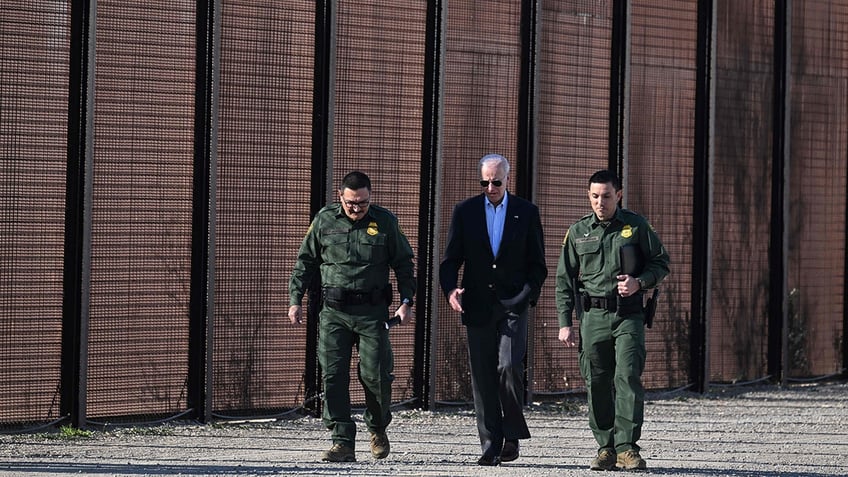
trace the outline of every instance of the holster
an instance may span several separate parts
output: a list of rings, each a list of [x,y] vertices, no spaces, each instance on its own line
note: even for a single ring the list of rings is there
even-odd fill
[[[644,309],[645,320],[645,324],[647,328],[652,328],[653,320],[656,311],[659,293],[659,288],[654,288],[652,296],[648,298],[647,303]]]

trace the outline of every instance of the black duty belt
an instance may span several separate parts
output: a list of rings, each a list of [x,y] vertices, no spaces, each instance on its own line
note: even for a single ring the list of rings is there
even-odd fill
[[[348,289],[333,287],[324,287],[322,291],[324,300],[335,308],[340,308],[346,306],[367,305],[390,304],[392,291],[391,285],[381,289],[376,289],[369,291],[352,290]]]
[[[617,301],[615,298],[592,296],[585,294],[582,296],[584,311],[588,312],[589,310],[593,308],[606,310],[611,312],[615,312],[617,308]]]
[[[592,308],[601,309],[624,316],[635,314],[643,311],[643,292],[641,291],[627,297],[620,297],[616,295],[606,296],[593,296],[583,292],[582,298],[584,311],[587,312]]]
[[[344,300],[347,304],[354,305],[366,304],[371,304],[372,300],[372,293],[368,292],[356,291],[349,290],[344,293]]]

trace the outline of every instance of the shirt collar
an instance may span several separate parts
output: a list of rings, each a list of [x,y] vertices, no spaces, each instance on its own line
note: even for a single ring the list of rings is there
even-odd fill
[[[341,203],[337,204],[336,218],[341,218],[343,217],[349,219],[349,218],[346,214],[344,209]],[[360,221],[365,220],[365,218],[373,218],[371,213],[373,205],[370,205],[366,213]]]
[[[491,206],[495,207],[493,203],[489,200],[488,196],[484,193],[483,195],[484,199],[484,203],[486,207]],[[500,207],[501,205],[505,208],[508,202],[508,198],[509,194],[508,192],[505,192],[504,197],[502,201],[499,205]]]
[[[601,226],[605,227],[615,222],[616,221],[620,220],[621,214],[621,207],[617,207],[614,216],[608,221],[604,222],[599,220],[597,216],[593,212],[592,216],[593,218],[592,225],[594,227]]]

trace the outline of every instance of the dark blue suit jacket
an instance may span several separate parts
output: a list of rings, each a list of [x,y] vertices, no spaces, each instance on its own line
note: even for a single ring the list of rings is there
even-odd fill
[[[522,308],[535,305],[547,274],[542,227],[538,208],[531,202],[509,194],[502,238],[497,258],[493,254],[488,235],[484,205],[485,195],[481,194],[459,203],[454,209],[448,236],[446,249],[440,267],[440,284],[445,296],[458,286],[459,269],[464,266],[461,287],[466,289],[462,297],[463,310],[462,321],[465,325],[483,325],[493,319],[493,311],[498,299],[512,298],[521,292],[525,284],[530,286],[530,293]]]

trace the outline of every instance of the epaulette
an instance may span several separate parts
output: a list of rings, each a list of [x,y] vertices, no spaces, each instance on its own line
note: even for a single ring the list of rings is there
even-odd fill
[[[396,216],[389,210],[381,206],[374,204],[372,204],[369,209],[374,211],[388,216],[396,220]]]
[[[316,215],[324,213],[328,211],[338,212],[340,205],[338,202],[334,202],[326,205],[320,209]]]

